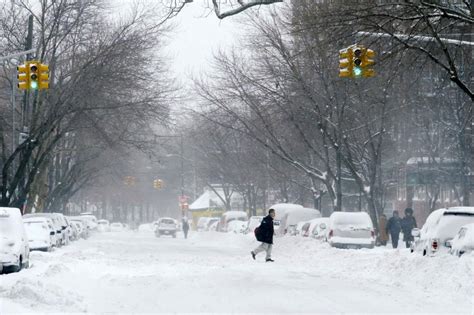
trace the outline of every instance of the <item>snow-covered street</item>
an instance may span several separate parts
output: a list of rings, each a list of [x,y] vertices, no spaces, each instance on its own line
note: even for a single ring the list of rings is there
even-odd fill
[[[27,313],[68,313],[72,312],[137,314],[142,313],[194,313],[198,312],[233,313],[381,313],[444,313],[459,313],[470,314],[473,310],[473,255],[460,258],[449,256],[429,258],[411,254],[407,251],[377,248],[372,250],[338,250],[313,240],[294,237],[276,238],[273,257],[276,263],[265,263],[262,255],[254,262],[249,253],[257,244],[252,235],[228,234],[212,232],[204,233],[192,233],[187,241],[179,234],[177,239],[156,237],[150,232],[128,232],[95,234],[88,240],[82,240],[51,253],[31,252],[31,269],[14,274],[0,275],[0,314]]]

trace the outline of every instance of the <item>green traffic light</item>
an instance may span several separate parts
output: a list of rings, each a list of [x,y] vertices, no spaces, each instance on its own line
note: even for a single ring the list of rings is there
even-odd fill
[[[355,76],[360,76],[362,73],[362,69],[358,67],[354,67],[353,71]]]
[[[38,87],[38,83],[36,81],[32,81],[30,84],[30,88],[33,89],[35,89],[35,91]]]

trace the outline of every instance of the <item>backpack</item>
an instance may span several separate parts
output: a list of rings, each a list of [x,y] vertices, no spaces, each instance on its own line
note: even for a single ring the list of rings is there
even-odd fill
[[[260,229],[260,225],[258,228],[257,226],[254,230],[254,234],[257,240],[257,241],[261,241]]]

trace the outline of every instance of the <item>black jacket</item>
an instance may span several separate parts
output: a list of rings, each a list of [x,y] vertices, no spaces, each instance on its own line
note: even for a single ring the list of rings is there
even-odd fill
[[[412,216],[406,216],[402,219],[401,220],[401,226],[404,236],[404,240],[407,241],[411,241],[414,239],[412,235],[411,234],[412,229],[417,227],[416,221],[414,217]]]
[[[400,233],[401,229],[401,219],[393,216],[388,220],[386,227],[386,231],[392,235],[397,235]]]
[[[258,229],[257,236],[257,240],[262,242],[264,243],[273,244],[273,235],[274,233],[273,218],[269,215],[264,218],[263,219]]]

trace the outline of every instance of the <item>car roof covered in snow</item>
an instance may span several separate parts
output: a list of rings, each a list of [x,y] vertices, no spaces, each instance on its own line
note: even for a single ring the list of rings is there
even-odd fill
[[[333,212],[330,217],[329,220],[330,225],[367,225],[372,226],[372,222],[369,215],[365,212]]]
[[[243,211],[227,211],[222,214],[222,217],[224,217],[228,219],[233,218],[240,218],[244,217],[247,218],[247,213]]]

